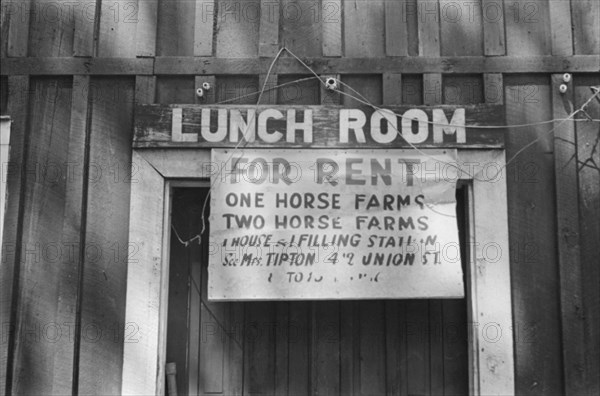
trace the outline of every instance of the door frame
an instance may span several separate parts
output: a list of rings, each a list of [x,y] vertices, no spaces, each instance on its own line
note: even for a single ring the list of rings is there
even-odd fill
[[[166,358],[166,331],[168,298],[171,191],[173,187],[205,186],[212,170],[210,149],[134,149],[132,157],[132,175],[130,212],[125,329],[122,380],[122,394],[164,395]],[[500,149],[458,149],[458,163],[462,169],[460,180],[468,185],[468,218],[467,309],[469,321],[469,379],[471,395],[514,394],[514,375],[513,322],[510,279],[510,266],[505,151]]]

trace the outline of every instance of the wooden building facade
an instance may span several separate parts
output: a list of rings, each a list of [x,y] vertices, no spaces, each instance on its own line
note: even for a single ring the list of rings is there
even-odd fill
[[[79,2],[56,0],[22,0],[2,2],[0,54],[1,114],[11,119],[9,160],[2,157],[7,193],[2,232],[0,382],[1,394],[122,394],[128,370],[155,368],[156,390],[166,391],[164,362],[176,361],[179,394],[364,395],[460,394],[481,393],[470,377],[478,370],[492,372],[504,362],[472,360],[472,322],[464,300],[423,300],[217,303],[205,301],[205,271],[203,244],[185,246],[171,233],[170,273],[161,275],[169,285],[169,314],[157,326],[174,329],[166,340],[166,354],[152,361],[126,362],[128,343],[139,343],[139,323],[128,321],[128,261],[154,239],[131,242],[132,212],[152,221],[155,199],[164,199],[160,188],[153,197],[141,197],[131,192],[155,186],[138,161],[133,143],[136,104],[256,104],[262,85],[267,86],[260,104],[357,106],[350,96],[326,91],[312,73],[341,80],[341,90],[378,106],[412,106],[498,104],[504,109],[508,241],[510,269],[510,327],[501,331],[512,340],[511,388],[519,395],[594,395],[600,392],[600,99],[593,87],[600,87],[600,5],[596,0],[468,1],[428,0],[279,0],[102,0]],[[196,235],[207,185],[186,185],[195,169],[187,169],[167,193],[173,206],[171,217],[184,239]],[[244,329],[275,325],[296,330],[282,339],[276,331],[247,344]],[[203,337],[224,330],[228,341],[207,344]],[[149,295],[143,306],[159,311],[167,309]],[[201,99],[196,92],[205,82],[212,86]],[[159,164],[162,150],[149,149]],[[149,255],[147,268],[160,272]],[[219,331],[212,324],[228,324]]]

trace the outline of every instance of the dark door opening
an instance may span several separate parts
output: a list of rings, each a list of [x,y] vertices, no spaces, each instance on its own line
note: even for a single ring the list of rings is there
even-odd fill
[[[210,302],[207,298],[207,265],[210,252],[208,245],[208,212],[205,216],[207,229],[200,239],[183,244],[201,232],[202,209],[208,188],[174,188],[172,199],[172,232],[170,254],[168,317],[167,330],[167,362],[177,364],[176,384],[179,395],[371,395],[465,395],[469,393],[467,299],[431,300],[402,300],[290,302]],[[466,258],[466,188],[457,188],[457,212],[464,274]]]

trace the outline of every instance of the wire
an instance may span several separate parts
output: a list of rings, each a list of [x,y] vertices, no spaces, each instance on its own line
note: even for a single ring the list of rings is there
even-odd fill
[[[245,131],[243,133],[241,138],[232,151],[225,163],[229,163],[241,144],[245,141],[244,148],[248,142],[246,136],[251,125],[253,124],[255,115],[258,110],[258,106],[260,105],[260,101],[264,93],[273,68],[275,64],[285,49],[285,47],[282,47],[275,56],[272,61],[266,75],[255,107],[255,111],[248,119]],[[219,167],[219,174],[213,178],[213,180],[210,185],[209,190],[205,198],[202,208],[202,214],[201,218],[202,226],[200,234],[197,235],[199,243],[201,243],[200,237],[203,235],[206,229],[206,218],[205,220],[206,205],[212,190],[222,171],[222,167]],[[242,158],[243,157],[239,157],[238,161]],[[233,166],[237,165],[237,161]]]
[[[243,95],[216,103],[221,104],[232,102],[251,96],[259,95],[255,107],[255,112],[249,117],[246,128],[239,141],[233,149],[226,162],[230,161],[238,150],[243,152],[249,141],[246,139],[248,131],[257,111],[264,93],[285,86],[309,80],[316,78],[326,88],[326,82],[310,67],[289,49],[283,45],[274,57],[269,67],[260,91],[254,93]],[[483,180],[469,174],[456,164],[440,160],[428,154],[412,143],[406,140],[395,126],[389,124],[404,141],[413,149],[426,157],[455,168],[462,174],[466,174],[470,178],[482,181],[494,180],[517,156],[563,124],[568,121],[577,122],[583,121],[588,122],[600,122],[600,119],[592,119],[585,110],[589,103],[600,96],[600,90],[592,86],[593,95],[579,108],[563,119],[555,119],[530,123],[509,125],[498,125],[494,126],[486,125],[465,125],[464,128],[491,129],[521,128],[545,125],[552,123],[557,123],[554,127],[520,149],[503,165],[493,178]],[[315,77],[308,77],[266,88],[270,75],[275,64],[285,50],[310,72]],[[173,225],[171,225],[179,242],[187,246],[196,239],[201,245],[201,237],[206,230],[206,221],[205,216],[206,206],[212,190],[222,171],[220,166],[219,174],[213,178],[202,206],[202,228],[200,233],[187,241],[183,241]],[[383,110],[375,105],[359,92],[348,84],[339,80],[339,83],[357,95],[356,96],[338,89],[338,92],[376,110]],[[430,121],[424,121],[428,124],[447,127],[452,125],[445,123],[438,123]],[[573,118],[582,111],[587,118],[579,119]],[[402,119],[407,118],[400,114],[391,112],[396,116]],[[238,161],[243,158],[239,156]]]

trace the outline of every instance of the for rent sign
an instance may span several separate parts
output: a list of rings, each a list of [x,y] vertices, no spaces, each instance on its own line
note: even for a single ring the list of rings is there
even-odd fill
[[[456,150],[306,150],[243,150],[214,149],[212,161],[220,170],[212,175],[210,237],[212,250],[209,261],[208,294],[212,300],[435,298],[464,297],[456,213],[455,190],[457,179]]]

